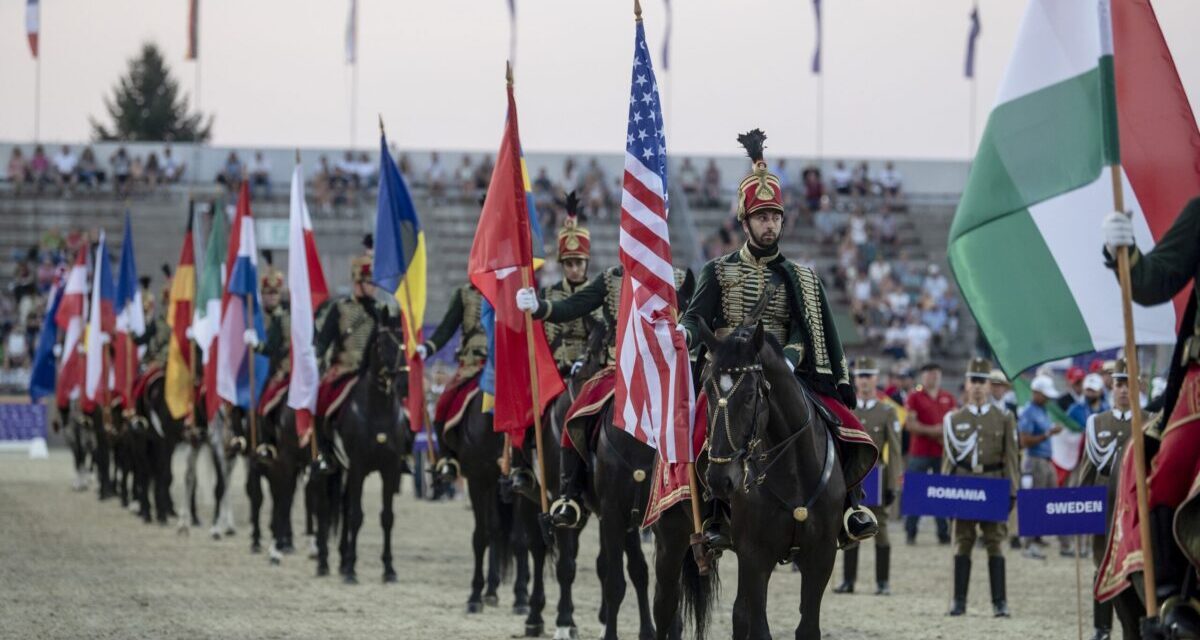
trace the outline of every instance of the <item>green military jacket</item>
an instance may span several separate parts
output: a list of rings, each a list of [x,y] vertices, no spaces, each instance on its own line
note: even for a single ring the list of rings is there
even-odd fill
[[[428,353],[433,354],[440,350],[461,327],[462,337],[456,354],[459,370],[458,375],[463,378],[469,378],[482,370],[488,355],[487,337],[481,322],[483,296],[473,285],[465,284],[455,290],[448,308],[439,326],[425,344]]]
[[[878,465],[881,471],[883,491],[898,491],[901,476],[905,467],[902,457],[899,420],[894,407],[877,399],[865,400],[859,399],[854,409],[855,414],[879,451]]]
[[[1019,486],[1020,473],[1018,468],[1019,450],[1016,422],[1007,412],[1000,411],[988,401],[981,406],[966,405],[946,414],[943,424],[944,448],[942,474],[1009,479],[1011,488],[1011,495],[1015,496]]]
[[[146,326],[146,331],[140,336],[135,337],[134,341],[136,345],[146,347],[143,359],[147,364],[165,366],[168,355],[168,348],[171,335],[171,330],[163,314],[156,314]]]
[[[265,335],[259,345],[258,351],[269,357],[269,374],[272,378],[290,375],[290,316],[287,306],[282,303],[269,311],[265,311]]]
[[[759,259],[744,244],[741,249],[710,261],[701,271],[687,310],[682,319],[691,348],[699,348],[698,324],[703,321],[719,337],[723,337],[742,323],[765,293],[771,293],[761,317],[764,327],[782,346],[784,355],[795,368],[797,374],[815,391],[838,398],[850,408],[857,402],[849,381],[848,366],[820,278],[813,269],[788,260],[777,252]]]
[[[596,323],[603,322],[603,315],[597,310],[578,318],[561,322],[545,322],[544,327],[546,336],[554,358],[560,370],[569,370],[571,366],[585,355],[590,331]],[[563,302],[585,287],[588,283],[573,285],[564,279],[542,290],[538,295],[550,305]]]
[[[540,300],[538,309],[534,313],[534,318],[554,323],[562,323],[583,318],[598,311],[601,318],[614,327],[619,314],[619,309],[623,270],[619,265],[605,270],[562,300],[554,301],[547,299]]]
[[[342,373],[350,373],[358,370],[361,366],[368,341],[374,329],[376,308],[375,300],[369,298],[344,297],[327,303],[317,312],[320,329],[315,338],[315,346],[318,360],[324,363],[326,369],[335,368]]]

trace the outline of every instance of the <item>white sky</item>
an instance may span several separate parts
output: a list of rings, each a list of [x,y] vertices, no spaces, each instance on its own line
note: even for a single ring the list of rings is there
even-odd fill
[[[962,159],[968,152],[970,85],[961,75],[971,0],[824,0],[824,155]],[[671,76],[663,75],[659,56],[665,17],[661,0],[644,0],[647,35],[667,103],[668,147],[673,153],[739,153],[734,135],[756,125],[768,131],[772,150],[790,155],[814,155],[817,81],[808,71],[815,30],[809,0],[675,0]],[[494,151],[499,142],[505,105],[503,68],[510,44],[505,0],[360,0],[357,147],[377,145],[376,113],[383,113],[391,140],[404,147]],[[347,0],[201,0],[201,108],[216,115],[213,144],[236,146],[344,146],[350,144],[350,68],[343,62]],[[632,3],[621,0],[520,0],[516,87],[523,145],[528,151],[622,151],[624,142],[633,40]],[[42,0],[41,139],[79,142],[90,136],[89,116],[106,117],[102,101],[143,41],[158,42],[184,91],[195,94],[196,65],[183,60],[188,4],[185,0]],[[24,37],[24,0],[0,0],[0,140],[25,141],[33,138],[35,68]],[[982,30],[977,61],[977,133],[981,131],[1013,44],[1024,3],[1017,0],[980,0]],[[1200,4],[1191,0],[1158,0],[1154,6],[1193,106],[1200,103],[1200,40],[1193,37],[1200,20]]]

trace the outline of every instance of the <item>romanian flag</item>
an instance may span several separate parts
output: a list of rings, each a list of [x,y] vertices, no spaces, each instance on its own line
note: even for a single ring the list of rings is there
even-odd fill
[[[181,419],[191,413],[193,401],[194,377],[191,346],[187,333],[191,323],[196,286],[193,241],[193,227],[194,215],[190,214],[178,264],[171,283],[167,322],[171,329],[165,378],[165,399],[171,415],[176,419]]]
[[[534,285],[532,275],[534,264],[533,236],[534,220],[529,202],[528,180],[520,147],[517,113],[511,83],[508,87],[508,109],[505,130],[469,258],[469,277],[495,310],[494,345],[495,370],[506,372],[496,380],[494,417],[494,429],[511,435],[514,446],[521,446],[526,428],[532,423],[535,410],[541,413],[553,398],[564,390],[540,321],[529,323],[525,314],[515,306],[515,294],[520,288]],[[534,407],[531,385],[535,374],[538,382],[540,407]],[[534,362],[529,359],[529,340],[533,340]]]
[[[409,386],[407,404],[411,428],[416,432],[422,428],[424,415],[423,365],[416,355],[416,347],[423,342],[422,329],[426,300],[426,246],[423,232],[408,188],[389,152],[385,134],[381,134],[380,177],[374,247],[373,281],[380,287],[393,294],[402,312],[409,370]]]

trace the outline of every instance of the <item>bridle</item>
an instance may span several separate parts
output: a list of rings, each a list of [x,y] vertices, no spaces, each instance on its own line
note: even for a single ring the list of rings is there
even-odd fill
[[[707,384],[711,387],[708,391],[710,399],[715,399],[715,413],[713,422],[712,437],[716,437],[718,429],[723,420],[725,440],[733,452],[729,457],[721,457],[713,455],[711,446],[709,450],[709,459],[711,463],[720,465],[733,463],[748,456],[761,442],[758,425],[762,422],[759,418],[761,412],[762,400],[769,392],[769,385],[762,374],[763,368],[760,362],[726,368],[713,368]],[[734,441],[733,435],[730,427],[729,402],[745,380],[746,376],[752,372],[757,383],[752,415],[756,427],[746,435],[745,442],[740,445]],[[727,393],[720,393],[718,381],[724,376],[729,376],[734,380]]]
[[[403,373],[407,370],[403,343],[394,331],[382,327],[377,333],[377,338],[383,338],[389,340],[396,347],[395,351],[396,355],[395,361],[389,364],[384,358],[380,357],[371,358],[373,362],[378,364],[378,368],[374,372],[374,382],[377,388],[384,393],[390,393],[396,381],[396,374]]]

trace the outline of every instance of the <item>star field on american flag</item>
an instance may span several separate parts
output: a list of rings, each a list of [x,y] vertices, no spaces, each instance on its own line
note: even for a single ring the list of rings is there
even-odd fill
[[[663,185],[667,185],[667,163],[665,135],[657,82],[649,57],[643,29],[639,26],[636,38],[636,53],[633,67],[627,135],[627,153],[640,159],[647,168],[659,175]]]

